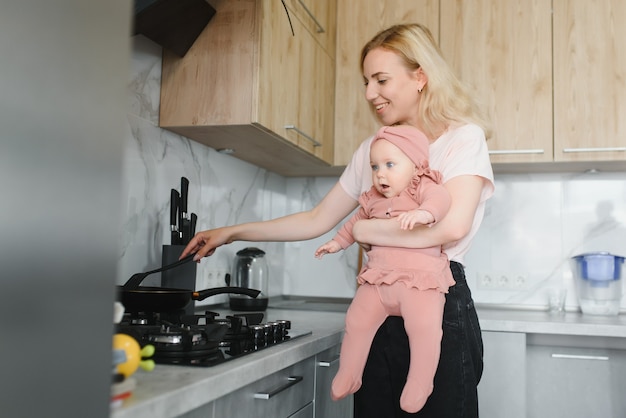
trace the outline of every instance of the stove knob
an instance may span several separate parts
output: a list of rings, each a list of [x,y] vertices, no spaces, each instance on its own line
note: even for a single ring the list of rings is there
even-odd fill
[[[266,344],[265,331],[265,327],[261,325],[250,325],[249,328],[252,337],[253,343],[255,347],[261,347],[265,345]]]
[[[283,325],[280,323],[276,321],[277,322],[268,322],[268,325],[272,326],[271,327],[271,339],[272,343],[277,343],[282,341],[284,336],[283,333]]]
[[[281,340],[284,340],[288,334],[288,331],[291,327],[291,322],[287,320],[277,320],[276,322],[280,324],[281,324],[282,337]]]

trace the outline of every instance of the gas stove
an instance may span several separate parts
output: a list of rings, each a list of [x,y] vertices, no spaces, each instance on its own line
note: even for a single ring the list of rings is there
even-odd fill
[[[190,315],[182,311],[171,313],[125,313],[123,318],[116,328],[116,332],[130,335],[138,341],[142,347],[148,344],[155,346],[155,352],[152,358],[157,364],[166,364],[209,367],[312,333],[305,331],[292,330],[290,321],[282,320],[263,322],[264,314],[259,312],[231,314],[221,318],[217,312],[207,311],[202,314]]]

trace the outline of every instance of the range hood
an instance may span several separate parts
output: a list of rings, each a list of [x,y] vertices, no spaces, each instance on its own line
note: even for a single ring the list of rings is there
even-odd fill
[[[134,35],[141,34],[156,43],[182,57],[188,50],[216,12],[214,8],[204,0],[135,0]]]

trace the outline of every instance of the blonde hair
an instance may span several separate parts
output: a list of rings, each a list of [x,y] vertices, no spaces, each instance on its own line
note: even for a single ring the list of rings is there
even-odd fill
[[[448,127],[472,123],[476,124],[484,130],[488,138],[490,131],[489,124],[467,89],[454,73],[449,65],[445,60],[429,29],[422,25],[417,23],[394,25],[378,33],[364,46],[361,52],[361,69],[368,53],[373,49],[380,48],[396,53],[403,61],[409,71],[414,71],[420,68],[428,76],[428,81],[422,91],[418,117],[422,125],[422,129],[432,138],[438,137]]]

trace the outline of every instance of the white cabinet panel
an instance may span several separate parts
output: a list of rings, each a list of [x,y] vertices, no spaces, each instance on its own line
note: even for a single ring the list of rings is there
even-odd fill
[[[504,416],[508,418],[526,418],[526,334],[522,333],[498,332],[483,332],[484,356],[484,372],[478,387],[480,418],[500,418]]]

